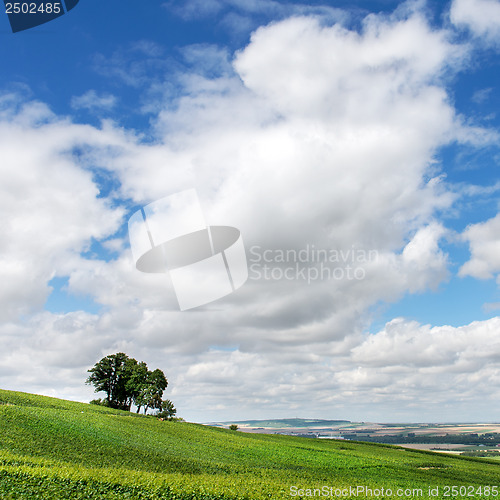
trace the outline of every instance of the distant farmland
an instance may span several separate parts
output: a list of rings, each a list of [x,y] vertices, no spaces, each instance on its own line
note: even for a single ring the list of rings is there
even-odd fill
[[[274,433],[326,439],[337,439],[399,445],[417,449],[471,453],[476,452],[480,456],[496,458],[497,451],[500,456],[500,424],[487,423],[445,424],[399,424],[352,422],[344,420],[284,419],[257,421],[256,420],[235,422],[245,432]],[[229,422],[213,424],[222,427],[229,426]],[[479,453],[489,451],[489,454]]]

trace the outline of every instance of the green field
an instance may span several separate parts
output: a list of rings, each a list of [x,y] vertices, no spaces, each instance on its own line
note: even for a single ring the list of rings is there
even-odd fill
[[[393,495],[384,498],[429,498],[428,489],[439,487],[439,498],[453,498],[445,495],[447,486],[469,487],[455,490],[454,498],[498,498],[494,491],[485,487],[500,486],[500,464],[482,459],[473,459],[409,450],[390,446],[343,441],[321,440],[274,435],[249,434],[182,422],[162,422],[155,418],[84,404],[27,394],[0,390],[0,499],[206,499],[261,499],[300,498],[289,494],[291,486],[311,490],[329,492],[331,498],[382,498],[364,490],[366,494],[335,496],[335,489],[355,488],[392,489]],[[423,495],[397,496],[397,489],[422,489]]]

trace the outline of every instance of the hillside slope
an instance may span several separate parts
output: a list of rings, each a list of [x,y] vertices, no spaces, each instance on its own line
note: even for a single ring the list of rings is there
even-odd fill
[[[155,499],[269,499],[290,498],[291,486],[308,489],[328,487],[333,498],[335,489],[354,487],[391,489],[396,499],[398,489],[421,488],[423,493],[419,498],[428,498],[428,487],[439,487],[439,498],[445,498],[446,486],[470,486],[467,497],[495,498],[494,492],[483,487],[500,485],[500,465],[492,462],[407,450],[395,447],[340,441],[329,441],[273,435],[248,434],[181,422],[162,422],[157,419],[91,405],[22,393],[0,390],[0,499],[126,498]],[[356,498],[375,498],[360,491]]]

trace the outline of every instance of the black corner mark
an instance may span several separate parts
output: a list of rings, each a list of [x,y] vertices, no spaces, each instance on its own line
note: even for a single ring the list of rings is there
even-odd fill
[[[14,33],[32,28],[50,21],[59,17],[73,8],[78,4],[79,0],[4,0],[5,10],[10,22],[11,28]]]

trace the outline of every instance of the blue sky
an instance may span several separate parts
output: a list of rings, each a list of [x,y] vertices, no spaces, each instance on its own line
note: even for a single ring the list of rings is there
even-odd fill
[[[86,372],[101,356],[122,350],[164,370],[172,383],[168,389],[182,416],[198,421],[292,416],[410,421],[494,419],[500,388],[500,348],[494,334],[499,323],[500,222],[499,209],[500,4],[497,0],[292,2],[265,0],[232,0],[148,2],[82,0],[72,11],[49,23],[13,35],[6,15],[0,18],[3,41],[0,81],[1,168],[5,229],[0,247],[4,288],[0,324],[0,386],[87,401],[93,394],[83,383]],[[128,242],[127,219],[141,206],[184,189],[196,188],[208,221],[240,228],[247,249],[360,248],[377,252],[378,260],[362,264],[364,280],[293,281],[252,279],[232,295],[194,311],[180,312],[169,276],[145,275],[135,270]],[[406,359],[409,346],[418,353]]]

